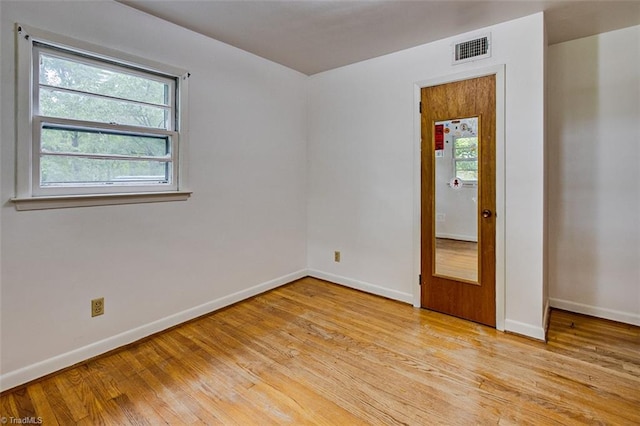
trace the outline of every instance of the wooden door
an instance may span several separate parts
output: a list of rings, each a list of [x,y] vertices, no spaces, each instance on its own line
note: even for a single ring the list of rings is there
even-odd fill
[[[495,74],[421,89],[422,158],[421,163],[421,230],[421,303],[422,307],[495,327],[496,323],[495,280],[495,234],[496,230],[495,169],[495,105],[496,85]],[[440,221],[436,226],[436,215],[442,223],[446,214],[438,212],[442,201],[436,207],[436,191],[442,194],[455,188],[463,190],[475,188],[477,196],[473,200],[476,205],[469,208],[476,221],[476,252],[471,251],[473,260],[476,264],[474,275],[465,275],[462,266],[465,254],[456,251],[456,244],[473,246],[473,241],[456,241],[454,237],[441,238],[436,232],[436,227],[442,228]],[[476,150],[476,171],[457,170],[466,168],[471,169],[473,164],[455,156],[460,152],[471,158],[468,148],[465,154],[464,144],[456,145],[448,160],[443,149],[443,133],[448,131],[451,125],[473,119],[470,123],[477,123]],[[446,185],[436,179],[436,168],[437,164],[455,164],[454,172],[465,177],[475,174],[475,181],[471,178],[457,180],[455,173]],[[451,215],[457,215],[460,211],[452,210]],[[436,266],[436,250],[439,256]],[[467,146],[473,143],[466,139]],[[448,250],[442,249],[446,243]],[[454,142],[464,139],[459,137]]]

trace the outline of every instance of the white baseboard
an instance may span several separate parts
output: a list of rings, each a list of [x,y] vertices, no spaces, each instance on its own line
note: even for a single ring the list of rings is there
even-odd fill
[[[545,331],[543,327],[535,326],[517,321],[505,319],[505,331],[529,337],[538,340],[545,341],[546,335]]]
[[[624,323],[633,325],[640,326],[640,314],[636,314],[588,305],[570,301],[553,298],[549,298],[550,304],[551,307],[568,311],[592,316]]]
[[[414,299],[413,294],[400,292],[368,283],[332,274],[310,269],[308,273],[309,276],[339,284],[344,286],[381,296],[413,305]]]
[[[4,374],[0,375],[0,391],[4,391],[97,356],[185,322],[254,296],[304,277],[308,275],[307,270],[302,270],[271,280],[246,289],[220,298],[130,330],[74,350]]]

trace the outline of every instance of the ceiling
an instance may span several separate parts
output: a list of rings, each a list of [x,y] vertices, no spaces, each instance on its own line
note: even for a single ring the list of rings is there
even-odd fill
[[[506,1],[460,0],[436,1],[424,0],[225,0],[115,0],[122,3],[309,75],[346,65],[528,15],[545,10],[549,44],[553,44],[634,25],[640,24],[640,1],[576,1],[539,1],[517,0]]]

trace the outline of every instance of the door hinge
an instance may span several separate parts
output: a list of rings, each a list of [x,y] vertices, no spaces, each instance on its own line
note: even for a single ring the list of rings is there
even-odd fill
[[[422,102],[419,102],[419,112],[421,115],[422,111]]]
[[[420,273],[419,278],[419,284],[421,287],[422,283],[422,277]]]

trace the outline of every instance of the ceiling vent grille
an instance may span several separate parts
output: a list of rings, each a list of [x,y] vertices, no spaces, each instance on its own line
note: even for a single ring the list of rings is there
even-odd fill
[[[459,42],[453,46],[453,64],[457,64],[487,58],[491,56],[491,38],[489,33],[485,35],[472,39]]]

